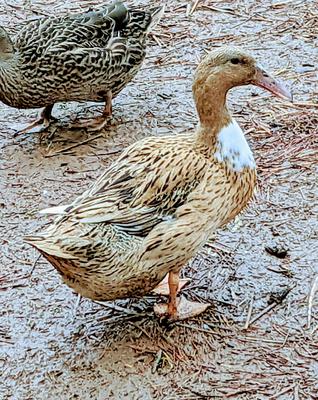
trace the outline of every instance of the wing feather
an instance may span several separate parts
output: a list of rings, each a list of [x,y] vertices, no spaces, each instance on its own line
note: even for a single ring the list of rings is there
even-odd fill
[[[204,156],[188,149],[190,147],[172,139],[171,148],[161,147],[162,139],[157,138],[147,139],[137,143],[126,150],[115,163],[111,165],[89,190],[76,200],[67,212],[69,217],[83,223],[99,223],[114,224],[127,233],[144,236],[159,223],[174,217],[177,208],[186,202],[187,198],[202,180],[208,163]],[[147,142],[144,153],[143,146]]]

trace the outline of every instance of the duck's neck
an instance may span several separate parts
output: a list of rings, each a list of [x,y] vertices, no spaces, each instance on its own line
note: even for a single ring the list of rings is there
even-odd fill
[[[0,30],[0,68],[6,68],[10,66],[15,60],[15,53],[13,44],[8,34],[2,29],[2,33]]]
[[[10,106],[14,106],[14,100],[17,95],[17,84],[19,81],[19,70],[17,67],[17,57],[13,54],[7,54],[3,55],[0,51],[0,101],[1,101]]]
[[[197,129],[197,145],[201,146],[208,147],[211,155],[219,162],[227,164],[230,168],[236,172],[240,172],[245,168],[255,169],[255,162],[252,153],[241,129],[237,123],[231,116],[226,105],[226,96],[229,89],[219,76],[214,79],[210,75],[209,79],[203,80],[196,78],[194,82],[193,89],[196,106],[199,118],[199,125]]]

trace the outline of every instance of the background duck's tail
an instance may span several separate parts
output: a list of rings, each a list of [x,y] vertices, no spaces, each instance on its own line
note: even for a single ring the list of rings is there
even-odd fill
[[[162,18],[165,11],[165,5],[157,7],[155,7],[150,9],[149,11],[151,15],[151,21],[147,28],[147,32],[149,32],[155,28]]]
[[[142,32],[147,34],[149,32],[158,24],[164,12],[165,6],[160,6],[158,7],[154,7],[146,10],[146,9],[142,10],[138,7],[129,7],[129,21],[126,27],[130,33],[133,32]]]

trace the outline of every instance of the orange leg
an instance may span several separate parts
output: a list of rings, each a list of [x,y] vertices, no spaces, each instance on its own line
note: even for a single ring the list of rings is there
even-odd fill
[[[206,310],[209,306],[209,304],[194,302],[189,301],[183,297],[177,300],[177,296],[179,285],[179,273],[174,272],[170,272],[168,277],[169,293],[169,302],[166,304],[155,304],[154,310],[157,316],[161,317],[165,316],[172,320],[182,320],[190,318],[200,314]]]
[[[155,293],[159,295],[168,296],[170,295],[170,289],[169,280],[170,274],[167,274],[165,277],[153,291]],[[178,289],[177,290],[178,292],[182,290],[183,288],[184,287],[192,281],[189,279],[179,279]]]
[[[104,111],[103,110],[103,115],[107,117],[111,117],[112,115],[112,92],[110,91],[108,91],[106,95]]]
[[[179,273],[171,272],[169,274],[168,282],[170,290],[168,306],[168,314],[172,319],[176,319],[177,309],[177,296],[179,284]]]

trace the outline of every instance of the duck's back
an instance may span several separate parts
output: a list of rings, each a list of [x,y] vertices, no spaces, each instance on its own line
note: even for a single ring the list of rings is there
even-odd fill
[[[107,47],[110,39],[119,36],[128,38],[131,37],[139,38],[145,36],[147,28],[151,21],[151,14],[143,11],[133,10],[127,9],[120,1],[105,7],[98,11],[91,11],[86,13],[82,13],[59,17],[40,18],[30,22],[20,31],[16,38],[16,46],[20,53],[26,56],[30,49],[37,51],[39,55],[44,53],[49,49],[56,46],[61,45],[70,49],[84,47],[82,48]]]
[[[101,101],[105,100],[105,93],[111,90],[113,98],[135,76],[145,56],[145,43],[147,32],[152,20],[151,12],[128,9],[119,1],[96,12],[92,11],[82,14],[76,14],[64,17],[38,19],[27,24],[17,37],[15,43],[16,53],[19,61],[16,69],[17,79],[22,86],[19,97],[9,105],[23,108],[40,107],[60,101]]]

